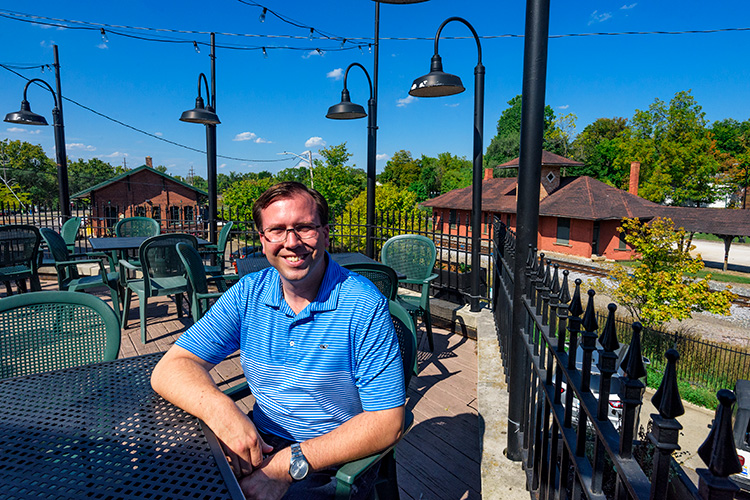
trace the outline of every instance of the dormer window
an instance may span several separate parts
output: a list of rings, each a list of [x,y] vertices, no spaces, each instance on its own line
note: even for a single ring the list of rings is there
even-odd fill
[[[552,183],[555,179],[556,178],[554,173],[553,172],[549,172],[546,177],[547,181],[550,183]]]

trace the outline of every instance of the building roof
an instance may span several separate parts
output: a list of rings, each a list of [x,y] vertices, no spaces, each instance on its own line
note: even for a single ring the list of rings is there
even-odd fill
[[[95,185],[79,192],[71,196],[71,199],[81,198],[85,198],[89,196],[91,192],[96,191],[108,185],[119,182],[127,177],[146,170],[173,182],[181,185],[203,196],[208,196],[208,193],[173,177],[145,165],[143,165],[127,172],[108,180]]]
[[[718,235],[735,236],[750,236],[750,209],[697,208],[693,207],[673,207],[661,207],[661,216],[672,219],[676,227],[681,227],[690,232],[699,232]]]
[[[541,166],[582,166],[585,164],[544,150],[542,152],[542,157]],[[497,166],[500,168],[519,168],[520,157],[516,158]]]
[[[495,178],[482,181],[482,210],[493,212],[516,212],[516,196],[517,178]],[[450,191],[439,196],[423,202],[423,206],[438,208],[446,208],[464,210],[472,210],[472,187],[470,187]]]

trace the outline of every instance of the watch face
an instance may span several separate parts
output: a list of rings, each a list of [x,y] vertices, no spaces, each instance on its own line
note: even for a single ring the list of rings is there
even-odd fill
[[[300,480],[306,477],[309,469],[309,466],[307,462],[304,458],[297,458],[292,461],[289,472],[291,477],[295,480]]]

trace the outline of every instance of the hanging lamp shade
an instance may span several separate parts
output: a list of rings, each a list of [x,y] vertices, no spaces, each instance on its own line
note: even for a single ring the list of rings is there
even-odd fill
[[[20,124],[48,126],[47,120],[41,115],[34,113],[30,110],[30,104],[25,98],[22,102],[20,111],[8,113],[4,120],[6,122]]]
[[[344,89],[342,92],[341,102],[335,105],[330,107],[326,116],[328,119],[339,119],[344,120],[362,118],[368,115],[367,114],[363,106],[351,102],[350,99],[348,90]]]
[[[444,72],[443,70],[441,57],[436,54],[432,56],[431,65],[431,72],[414,80],[408,94],[418,97],[439,97],[453,95],[463,92],[465,88],[462,83],[460,77]]]
[[[218,117],[211,107],[212,106],[205,107],[202,97],[198,96],[196,99],[196,104],[194,109],[188,110],[181,114],[180,121],[210,125],[215,125],[221,123]]]

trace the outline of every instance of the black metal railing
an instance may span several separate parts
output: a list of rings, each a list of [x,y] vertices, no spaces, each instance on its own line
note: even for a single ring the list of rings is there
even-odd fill
[[[651,400],[659,412],[651,415],[646,439],[638,439],[636,432],[645,387],[643,381],[646,371],[643,361],[640,324],[632,323],[627,353],[623,357],[615,322],[616,305],[610,304],[606,322],[602,328],[597,318],[593,290],[588,291],[584,309],[580,279],[575,280],[572,297],[569,290],[568,273],[528,248],[525,270],[525,288],[521,303],[513,303],[515,236],[498,221],[495,229],[496,259],[495,319],[501,354],[507,371],[507,355],[513,342],[520,341],[524,347],[524,362],[517,364],[524,372],[510,374],[514,381],[509,391],[522,391],[523,418],[520,423],[522,438],[522,464],[527,476],[527,487],[533,498],[646,499],[733,498],[738,488],[727,476],[742,470],[734,448],[731,416],[734,394],[725,388],[718,393],[719,405],[711,432],[699,452],[709,468],[699,470],[699,487],[695,486],[671,456],[678,448],[680,425],[676,418],[684,413],[677,384],[678,351],[669,348],[666,353],[665,374],[659,389]],[[523,325],[512,325],[513,308],[522,308]],[[620,408],[613,419],[610,403],[616,401]]]

